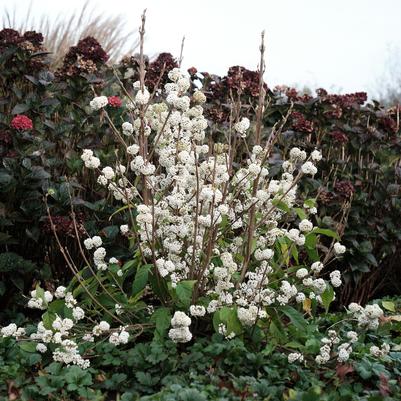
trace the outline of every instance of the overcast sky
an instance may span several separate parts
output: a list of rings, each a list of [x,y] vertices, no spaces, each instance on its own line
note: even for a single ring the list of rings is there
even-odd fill
[[[178,56],[182,35],[186,37],[183,67],[196,66],[198,70],[224,74],[230,65],[241,65],[256,70],[259,55],[258,51],[260,32],[266,30],[267,62],[266,79],[269,85],[283,84],[326,88],[344,92],[364,90],[373,94],[378,81],[385,71],[390,47],[401,48],[401,0],[205,0],[199,1],[175,0],[92,0],[96,13],[125,14],[128,30],[138,27],[142,9],[147,8],[147,38],[145,50],[150,55],[164,50]],[[33,14],[38,17],[45,13],[53,17],[59,14],[67,15],[82,7],[83,0],[34,0]],[[31,0],[0,0],[0,5],[17,8],[17,13],[23,15]]]

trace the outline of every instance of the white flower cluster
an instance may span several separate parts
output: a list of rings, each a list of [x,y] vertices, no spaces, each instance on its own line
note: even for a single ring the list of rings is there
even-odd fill
[[[122,125],[122,131],[124,135],[129,136],[133,134],[134,130],[133,125],[129,122],[124,122]]]
[[[258,307],[254,305],[250,305],[247,309],[242,307],[238,308],[237,313],[238,318],[243,325],[246,326],[251,326],[256,323],[256,322],[258,315]]]
[[[340,271],[336,270],[334,270],[334,271],[330,273],[330,280],[333,287],[340,287],[342,284],[341,275]]]
[[[345,253],[346,251],[346,247],[340,243],[338,242],[337,241],[334,245],[334,251],[336,255],[340,255]]]
[[[66,295],[66,287],[62,286],[60,286],[56,288],[54,295],[57,299],[63,299]]]
[[[190,308],[190,314],[195,317],[201,317],[205,315],[206,314],[206,310],[204,306],[200,305],[191,305]]]
[[[112,332],[109,338],[109,342],[114,345],[127,344],[129,339],[129,334],[123,326],[121,329],[120,327],[120,331],[116,331]]]
[[[100,96],[93,98],[90,102],[90,106],[92,110],[96,111],[107,106],[108,102],[108,98],[105,96]]]
[[[81,158],[84,162],[85,166],[86,167],[90,169],[95,169],[99,167],[100,165],[100,159],[96,157],[93,155],[93,151],[89,149],[85,149],[82,154],[81,157]]]
[[[53,295],[48,291],[42,291],[40,292],[36,290],[34,290],[30,292],[31,298],[28,302],[28,307],[34,309],[38,309],[45,310],[50,302],[53,300]]]
[[[358,341],[358,336],[356,332],[352,331],[348,331],[346,334],[347,340],[342,343],[340,338],[337,334],[335,330],[328,330],[328,336],[323,338],[320,342],[324,345],[321,346],[319,356],[316,356],[315,360],[319,365],[327,363],[331,359],[332,355],[336,354],[337,362],[343,363],[347,361],[353,351],[352,345]]]
[[[189,342],[192,338],[192,334],[189,329],[189,327],[191,324],[191,318],[187,316],[184,312],[180,311],[176,311],[171,321],[171,325],[172,327],[169,331],[169,336],[171,340],[177,343],[184,343]]]
[[[303,362],[304,358],[302,354],[298,352],[293,352],[295,353],[290,353],[287,358],[289,363],[291,363],[291,364],[298,361],[299,363]]]
[[[67,339],[62,340],[59,347],[57,347],[53,353],[53,357],[54,361],[62,362],[68,365],[73,364],[78,366],[84,369],[89,368],[90,364],[89,360],[84,360],[79,353],[78,346],[74,341]]]
[[[51,327],[39,321],[36,332],[30,333],[30,339],[38,342],[36,350],[41,353],[47,352],[48,348],[48,344],[56,344],[53,354],[53,359],[68,365],[73,364],[77,365],[83,368],[89,367],[89,361],[82,358],[78,349],[78,344],[75,338],[77,334],[74,330],[77,323],[86,317],[85,312],[81,307],[77,306],[77,301],[72,294],[63,286],[58,286],[53,294],[48,291],[44,291],[39,288],[31,292],[31,298],[28,303],[28,306],[33,308],[46,309],[48,304],[54,299],[64,299],[64,304],[70,311],[72,319],[67,317],[63,318],[56,314],[55,318],[51,321]],[[116,345],[128,343],[129,337],[129,333],[125,327],[121,327],[117,330],[111,330],[110,324],[105,321],[101,321],[97,324],[95,324],[90,332],[83,335],[79,334],[83,341],[93,342],[95,337],[103,335],[110,335],[109,342]],[[19,328],[14,323],[2,328],[0,332],[3,337],[14,337],[17,339],[26,336],[25,329]],[[85,240],[85,246],[89,249],[95,247],[99,248],[102,242],[100,237],[95,236]],[[81,333],[80,328],[77,333]]]
[[[106,251],[104,247],[102,247],[103,242],[100,236],[93,236],[92,238],[88,238],[84,240],[84,245],[87,250],[91,250],[94,249],[93,257],[94,263],[98,270],[107,270],[108,266],[105,260],[106,255]],[[116,259],[112,257],[108,263],[114,263]],[[118,259],[117,262],[118,264]]]
[[[241,121],[237,122],[234,127],[234,128],[244,139],[246,136],[246,132],[249,128],[250,126],[250,122],[248,118],[242,118]]]
[[[24,328],[20,327],[19,329],[15,323],[8,324],[10,325],[1,328],[0,333],[2,336],[3,337],[13,337],[17,339],[21,337],[25,336],[26,332]]]
[[[375,304],[367,305],[364,307],[356,303],[351,303],[348,308],[349,313],[353,315],[353,317],[357,319],[359,327],[368,329],[375,330],[379,327],[380,322],[380,318],[382,318],[384,314],[383,310],[381,309],[379,305]]]
[[[390,351],[390,347],[388,344],[384,343],[383,343],[381,347],[375,346],[375,345],[370,347],[370,354],[375,357],[380,358],[381,358],[387,355]]]

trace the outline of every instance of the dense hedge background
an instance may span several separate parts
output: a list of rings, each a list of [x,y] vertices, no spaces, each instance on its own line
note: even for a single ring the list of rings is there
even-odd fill
[[[56,70],[48,69],[48,55],[42,46],[43,36],[29,31],[22,35],[11,29],[4,29],[0,34],[0,247],[0,284],[1,320],[17,311],[25,313],[23,295],[39,281],[47,288],[67,282],[70,276],[50,229],[43,197],[50,190],[50,209],[63,243],[74,256],[77,245],[71,218],[71,199],[77,214],[81,233],[103,229],[104,237],[111,243],[118,234],[118,221],[106,221],[106,217],[112,211],[91,178],[84,172],[79,155],[82,148],[100,148],[103,161],[111,160],[114,140],[107,125],[92,117],[88,105],[94,90],[105,95],[125,97],[116,81],[121,79],[127,90],[136,74],[137,60],[135,56],[126,57],[116,66],[106,64],[108,57],[96,40],[90,37],[82,40],[68,52],[61,67]],[[272,161],[280,166],[282,154],[295,145],[307,149],[319,148],[325,156],[319,167],[319,175],[304,184],[302,192],[318,191],[320,225],[332,228],[344,235],[343,240],[349,251],[339,266],[329,267],[346,272],[347,283],[341,291],[340,305],[354,300],[364,303],[376,296],[399,294],[401,285],[399,270],[401,231],[400,220],[400,145],[399,106],[386,109],[376,102],[366,102],[366,94],[333,95],[320,88],[315,95],[297,93],[293,88],[281,87],[268,90],[268,105],[264,117],[264,136],[268,136],[271,129],[291,108],[285,131],[278,139]],[[220,77],[191,68],[189,72],[195,85],[202,84],[211,104],[207,111],[213,136],[219,136],[217,124],[228,124],[231,110],[229,104],[234,102],[237,113],[254,115],[259,93],[257,72],[237,66],[230,68],[226,76]],[[150,89],[166,80],[166,73],[178,63],[169,53],[162,53],[153,62],[148,62],[147,83]],[[33,131],[21,131],[10,127],[13,116],[26,114],[33,122]],[[127,253],[122,238],[117,253],[122,257]],[[118,120],[119,108],[108,108],[114,119]]]
[[[46,198],[62,244],[81,267],[77,241],[101,231],[103,241],[113,254],[123,260],[129,256],[127,240],[119,235],[119,216],[109,217],[115,210],[113,202],[84,169],[80,156],[83,148],[94,148],[103,162],[114,159],[114,138],[107,124],[92,114],[88,105],[94,93],[126,98],[117,81],[129,92],[137,73],[137,57],[129,56],[116,65],[107,64],[108,56],[94,38],[85,38],[69,50],[62,65],[56,70],[49,68],[49,55],[43,47],[43,35],[33,32],[20,33],[11,29],[3,29],[0,34],[0,325],[11,320],[21,324],[36,318],[35,312],[26,308],[25,294],[39,283],[44,288],[52,290],[58,285],[68,283],[72,277],[51,231],[45,202]],[[114,348],[109,344],[99,344],[93,357],[92,367],[86,371],[74,366],[62,369],[58,363],[49,363],[42,354],[21,350],[12,339],[6,339],[0,346],[0,395],[9,400],[76,400],[206,400],[285,399],[309,401],[320,400],[399,400],[401,349],[398,344],[385,364],[364,357],[354,366],[344,364],[340,371],[328,370],[317,377],[313,371],[289,365],[284,354],[273,354],[269,348],[261,348],[257,338],[247,347],[240,341],[225,342],[217,335],[208,343],[199,339],[187,350],[168,341],[162,345],[153,343],[150,338],[127,350]],[[324,156],[317,176],[305,180],[302,185],[303,196],[318,193],[318,226],[337,230],[348,250],[344,258],[330,265],[327,270],[338,269],[345,273],[346,283],[340,291],[336,306],[340,312],[351,301],[365,303],[374,298],[401,295],[400,257],[401,233],[400,141],[399,106],[385,108],[377,102],[368,102],[365,93],[341,95],[329,94],[321,88],[315,95],[299,93],[292,87],[268,88],[268,103],[264,115],[263,135],[267,138],[275,123],[288,116],[284,132],[277,140],[272,157],[271,176],[276,175],[286,151],[295,146],[308,150],[319,148]],[[258,73],[234,65],[223,78],[189,68],[194,88],[201,84],[209,100],[206,112],[210,122],[210,134],[217,138],[223,134],[218,128],[227,124],[231,113],[251,116],[255,114],[259,94]],[[169,53],[161,53],[154,61],[147,61],[147,86],[151,89],[165,83],[169,69],[177,66],[177,61]],[[11,122],[18,114],[32,119],[34,129],[25,131],[13,128]],[[379,335],[390,340],[401,332],[400,323],[396,321]],[[322,317],[327,327],[340,321],[343,316],[341,312]],[[107,112],[118,122],[122,108],[108,106]],[[79,235],[83,238],[77,238],[71,217],[72,205],[77,217]],[[319,345],[311,340],[307,346],[314,353]],[[328,383],[334,392],[327,392]]]

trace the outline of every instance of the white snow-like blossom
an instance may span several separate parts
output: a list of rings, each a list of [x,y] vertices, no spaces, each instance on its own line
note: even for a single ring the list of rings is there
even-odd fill
[[[129,136],[133,134],[134,130],[133,125],[129,122],[124,122],[121,127],[122,127],[122,132],[124,135]]]
[[[149,101],[150,97],[150,93],[149,92],[145,87],[143,91],[141,90],[138,91],[135,97],[135,102],[140,105],[146,105]]]
[[[304,174],[313,176],[317,173],[317,169],[312,162],[308,161],[301,166],[301,169]]]
[[[320,151],[316,150],[312,151],[311,155],[311,159],[316,162],[320,161],[322,159],[322,155]]]
[[[187,327],[191,325],[191,318],[187,316],[184,312],[180,311],[176,311],[172,319],[171,320],[171,325],[174,327],[178,327],[182,326]]]
[[[55,292],[54,294],[57,299],[61,299],[65,297],[66,291],[67,290],[66,287],[62,286],[58,286],[60,287],[57,287]]]
[[[192,338],[192,334],[189,329],[191,322],[191,318],[187,316],[184,312],[180,311],[176,311],[171,321],[171,325],[172,327],[169,331],[169,336],[171,340],[177,343],[182,343],[189,342]]]
[[[206,314],[206,310],[204,306],[200,305],[191,305],[190,308],[190,314],[195,317],[201,317],[205,315]]]
[[[93,98],[90,102],[90,106],[92,110],[96,111],[107,106],[108,102],[108,98],[105,96],[100,96]]]
[[[330,280],[333,287],[340,287],[342,284],[341,275],[340,271],[336,270],[334,270],[334,271],[330,273]]]
[[[79,307],[76,307],[72,309],[73,318],[77,321],[81,320],[85,317],[85,313],[83,309]]]
[[[46,345],[42,343],[38,343],[36,346],[36,350],[41,353],[45,353],[47,351],[47,347]]]
[[[295,353],[290,353],[287,358],[289,363],[293,363],[297,361],[300,362],[301,362],[305,359],[304,358],[302,354],[298,352],[293,352]]]
[[[334,251],[336,255],[340,255],[345,253],[346,251],[346,247],[340,243],[338,242],[337,241],[334,245]]]
[[[234,125],[234,129],[243,137],[247,136],[246,135],[246,132],[249,128],[250,127],[250,123],[249,119],[244,117],[238,122]]]
[[[309,220],[305,219],[299,223],[299,230],[302,232],[308,232],[312,231],[313,227],[313,225]]]

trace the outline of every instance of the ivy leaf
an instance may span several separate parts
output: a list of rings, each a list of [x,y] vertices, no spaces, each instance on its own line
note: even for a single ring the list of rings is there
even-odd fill
[[[151,373],[139,371],[141,372],[137,372],[135,375],[139,383],[146,386],[152,386],[153,382],[152,383],[152,378]]]

